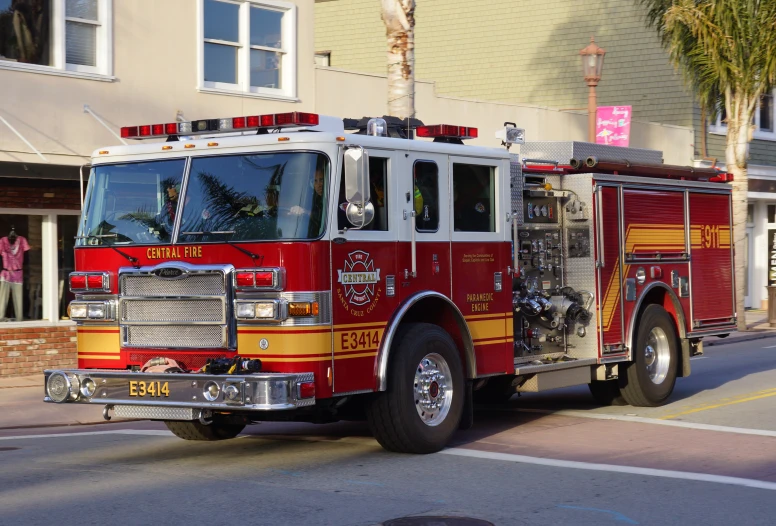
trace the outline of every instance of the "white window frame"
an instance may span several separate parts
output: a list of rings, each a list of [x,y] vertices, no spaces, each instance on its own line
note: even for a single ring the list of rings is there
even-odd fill
[[[97,26],[96,45],[96,67],[66,63],[65,34],[66,19],[65,14],[65,0],[50,0],[51,6],[50,40],[52,65],[48,66],[43,65],[22,63],[0,60],[0,69],[23,71],[44,74],[108,81],[116,80],[112,75],[113,69],[113,38],[112,33],[113,19],[112,14],[113,0],[97,0],[98,4],[99,20],[95,21],[67,17],[69,21],[85,23]]]
[[[253,97],[296,102],[297,69],[297,6],[292,3],[279,0],[217,0],[226,3],[239,5],[239,38],[238,55],[238,78],[236,84],[204,81],[204,45],[206,41],[204,34],[204,0],[197,0],[197,10],[198,26],[197,30],[198,48],[198,75],[197,88],[200,92]],[[282,46],[280,50],[272,48],[250,44],[250,10],[253,6],[284,13],[281,24],[281,32]],[[281,74],[281,88],[256,87],[250,85],[250,49],[282,53]],[[213,43],[234,46],[232,42],[208,39],[207,43]]]
[[[772,120],[774,131],[760,130],[760,106],[758,102],[754,117],[755,125],[755,129],[753,133],[753,139],[772,141],[776,141],[776,88],[770,94],[773,100],[772,107]],[[722,117],[719,114],[715,123],[709,125],[709,132],[713,134],[723,135],[727,135],[727,125],[721,121]]]

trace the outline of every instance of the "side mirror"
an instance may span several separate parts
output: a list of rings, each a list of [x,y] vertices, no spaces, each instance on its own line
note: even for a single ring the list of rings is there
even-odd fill
[[[362,228],[370,223],[374,216],[374,209],[370,202],[370,182],[368,153],[362,148],[351,148],[344,151],[345,195],[348,204],[346,214],[349,222],[357,228]],[[371,207],[371,215],[366,208]]]

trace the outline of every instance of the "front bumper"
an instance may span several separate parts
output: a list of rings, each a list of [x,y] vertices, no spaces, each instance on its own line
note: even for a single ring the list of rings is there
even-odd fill
[[[45,402],[102,404],[107,405],[127,405],[152,408],[181,408],[208,409],[212,411],[261,411],[290,410],[315,405],[314,373],[263,373],[247,375],[219,375],[176,373],[145,373],[122,371],[106,371],[82,369],[45,370]]]

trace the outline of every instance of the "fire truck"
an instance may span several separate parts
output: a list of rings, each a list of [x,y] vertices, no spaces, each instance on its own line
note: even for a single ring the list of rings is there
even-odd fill
[[[103,416],[163,421],[174,434],[188,440],[228,440],[256,421],[326,422],[365,418],[379,443],[389,451],[431,453],[444,447],[456,429],[472,426],[474,404],[506,401],[514,394],[587,384],[598,403],[657,407],[670,397],[677,377],[689,376],[692,356],[702,352],[702,338],[727,335],[736,329],[730,175],[717,170],[664,165],[661,152],[575,142],[524,142],[524,131],[509,123],[495,134],[502,147],[465,146],[464,140],[479,136],[476,128],[385,118],[344,119],[297,112],[135,126],[120,130],[125,139],[154,139],[94,151],[69,285],[75,296],[68,313],[77,324],[78,369],[45,371],[45,402],[104,405]]]

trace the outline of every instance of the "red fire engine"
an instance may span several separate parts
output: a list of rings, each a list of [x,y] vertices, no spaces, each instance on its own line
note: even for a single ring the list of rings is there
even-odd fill
[[[677,377],[690,374],[690,357],[702,351],[702,337],[726,335],[735,329],[730,175],[713,170],[663,165],[660,152],[580,143],[523,143],[523,131],[508,123],[498,134],[506,148],[467,147],[462,140],[477,136],[477,129],[388,118],[349,120],[298,112],[122,128],[123,138],[166,139],[95,151],[75,250],[77,271],[69,277],[75,297],[68,311],[77,324],[79,370],[46,370],[46,401],[101,404],[107,420],[113,416],[161,420],[180,438],[199,440],[231,439],[252,422],[274,420],[323,422],[365,417],[378,441],[388,450],[421,453],[442,449],[457,428],[471,425],[473,402],[506,400],[513,394],[588,383],[594,398],[605,405],[620,397],[636,406],[659,406],[670,397]],[[508,153],[511,145],[520,144],[520,156]]]

